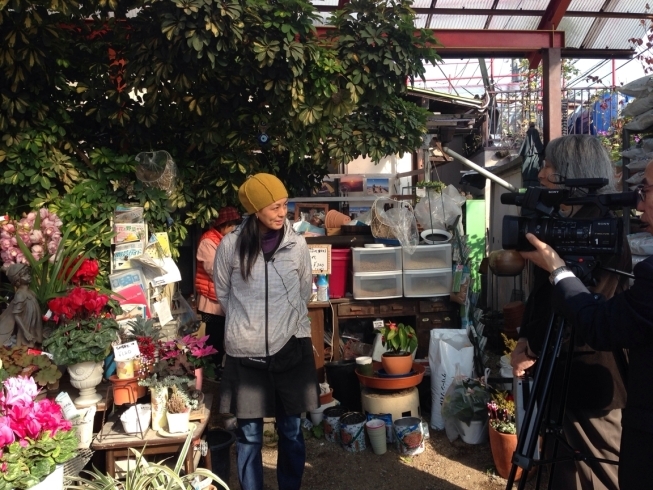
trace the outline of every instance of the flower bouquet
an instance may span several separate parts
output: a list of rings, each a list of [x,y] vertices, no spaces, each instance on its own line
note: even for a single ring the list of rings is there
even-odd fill
[[[42,481],[55,470],[56,465],[61,465],[75,456],[78,442],[70,422],[64,419],[59,404],[49,399],[34,401],[39,391],[33,378],[20,377],[9,378],[3,382],[3,388],[0,394],[0,490],[11,489],[27,489]]]

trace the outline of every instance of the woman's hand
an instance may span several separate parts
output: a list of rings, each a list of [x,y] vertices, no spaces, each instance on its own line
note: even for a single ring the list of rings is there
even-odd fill
[[[513,369],[513,375],[519,377],[525,375],[525,371],[535,364],[536,360],[529,356],[528,351],[528,344],[526,339],[520,339],[517,343],[511,354],[510,362]]]
[[[555,250],[547,244],[541,241],[531,233],[527,233],[525,236],[535,249],[534,251],[524,252],[520,252],[523,258],[532,261],[534,264],[550,273],[560,267],[565,266],[565,262],[561,259]]]

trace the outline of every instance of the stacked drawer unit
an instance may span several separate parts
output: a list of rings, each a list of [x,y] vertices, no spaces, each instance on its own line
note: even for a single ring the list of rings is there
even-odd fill
[[[409,254],[406,250],[402,250],[403,274],[403,289],[405,297],[433,297],[449,295],[451,291],[453,274],[452,273],[452,249],[450,243],[433,245],[418,245],[413,254]]]
[[[403,296],[402,257],[402,247],[366,248],[352,248],[353,284],[353,295],[356,300],[397,298]]]

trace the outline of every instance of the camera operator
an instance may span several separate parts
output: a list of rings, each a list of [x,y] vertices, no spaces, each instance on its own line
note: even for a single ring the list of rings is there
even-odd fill
[[[621,409],[625,406],[626,396],[622,375],[625,365],[623,352],[598,352],[587,345],[578,337],[572,349],[568,342],[562,346],[567,355],[573,355],[567,401],[564,414],[563,431],[566,441],[574,450],[586,455],[615,461],[619,459],[619,447],[621,435]],[[541,185],[550,189],[560,188],[565,179],[596,178],[608,179],[609,184],[597,192],[602,193],[615,193],[613,168],[607,153],[597,138],[589,135],[568,135],[551,141],[545,148],[545,163],[538,175]],[[521,376],[537,362],[537,357],[542,350],[548,323],[552,313],[551,302],[553,288],[544,270],[536,268],[533,289],[528,299],[520,331],[520,337],[511,357],[514,375]],[[618,489],[618,466],[605,463],[575,461],[571,459],[556,463],[553,489]],[[628,288],[628,279],[602,270],[596,277],[598,281],[592,291],[608,298]],[[560,206],[560,216],[580,219],[601,217],[601,211],[593,205]],[[602,265],[619,270],[631,271],[631,256],[626,239],[622,256],[599,257]],[[555,390],[563,386],[554,386],[551,399],[556,409],[564,394]],[[564,369],[564,362],[557,362],[554,379],[561,379]],[[557,457],[571,456],[570,450],[561,444]]]
[[[633,286],[628,290],[607,301],[589,292],[571,271],[565,270],[565,263],[553,249],[529,233],[526,237],[535,248],[533,252],[522,252],[523,257],[530,260],[554,277],[554,307],[576,325],[577,335],[595,349],[604,351],[617,348],[629,348],[628,398],[622,419],[621,455],[619,469],[619,481],[621,490],[651,489],[653,478],[653,391],[650,384],[653,380],[653,310],[650,305],[653,298],[653,256],[635,265],[634,272],[635,278]],[[653,161],[646,167],[644,183],[640,188],[640,201],[636,208],[642,212],[641,219],[650,234],[653,229]]]

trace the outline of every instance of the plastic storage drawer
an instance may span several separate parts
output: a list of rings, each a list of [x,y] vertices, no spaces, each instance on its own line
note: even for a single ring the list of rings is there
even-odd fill
[[[360,273],[383,272],[390,271],[402,271],[402,247],[365,248],[357,247],[352,249],[352,255],[353,273]]]
[[[437,269],[433,270],[424,270],[404,271],[403,276],[404,292],[404,296],[409,297],[430,297],[450,294],[452,285],[452,271],[449,269]]]
[[[355,300],[374,299],[384,299],[402,297],[402,271],[396,271],[392,272],[353,273],[353,295]]]
[[[428,245],[417,245],[413,254],[409,254],[403,247],[403,270],[421,270],[432,269],[451,268],[452,264],[452,256],[451,243],[446,244]]]

